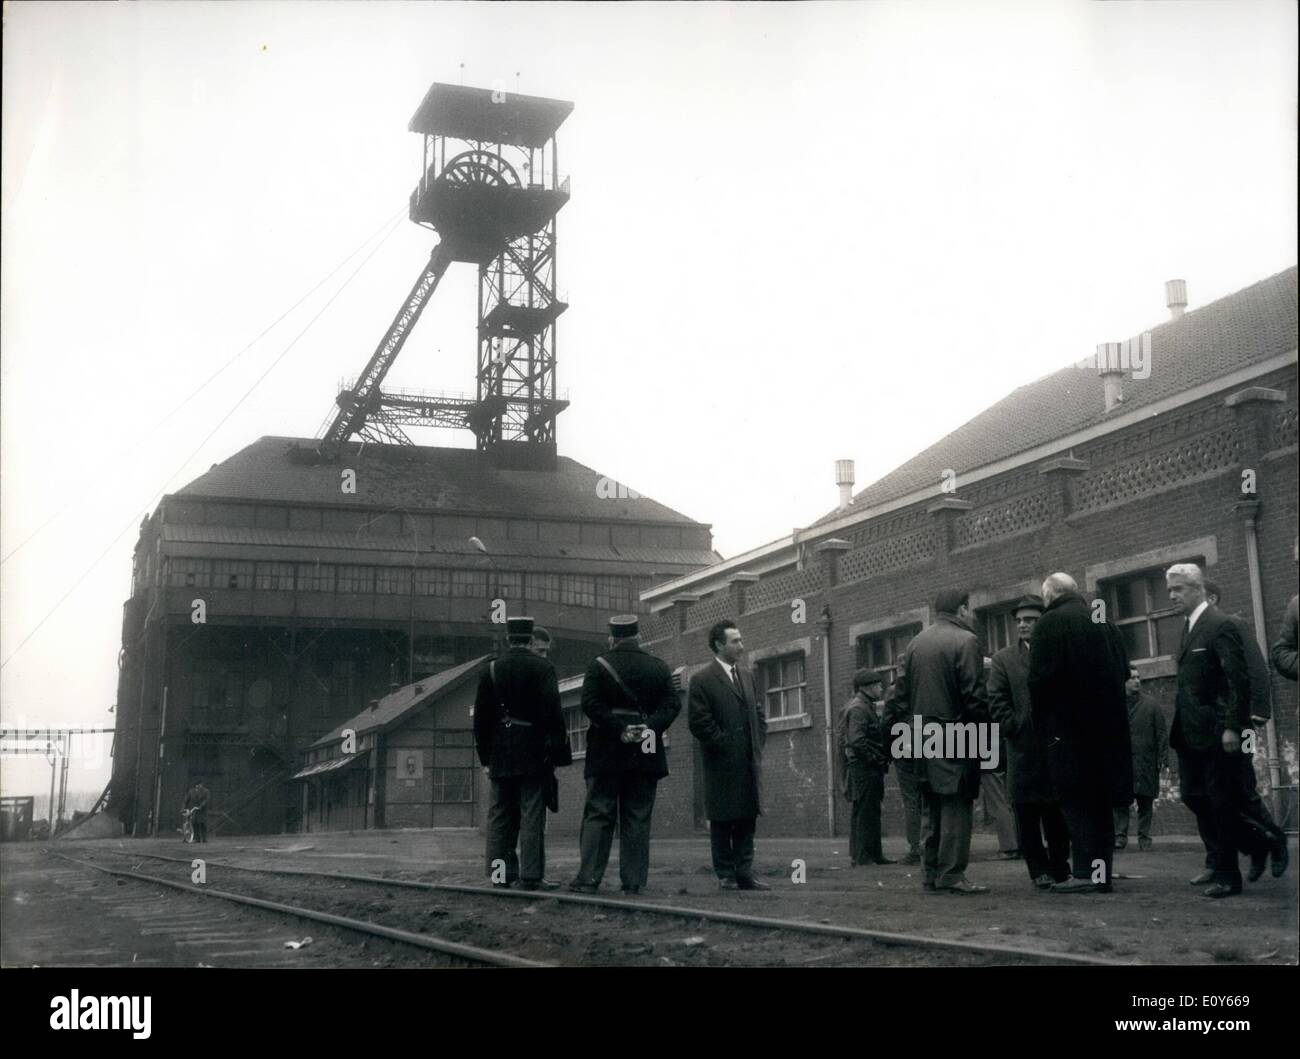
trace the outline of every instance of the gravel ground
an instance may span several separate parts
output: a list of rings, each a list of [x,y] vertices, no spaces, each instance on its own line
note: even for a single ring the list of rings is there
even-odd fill
[[[757,863],[771,892],[722,894],[711,876],[706,839],[656,840],[646,901],[943,938],[1099,956],[1126,962],[1201,964],[1295,963],[1298,955],[1295,873],[1249,885],[1243,897],[1217,902],[1204,899],[1186,881],[1200,869],[1202,854],[1195,840],[1162,838],[1154,851],[1118,853],[1115,895],[1061,896],[1032,891],[1022,861],[992,861],[992,838],[978,835],[969,877],[992,888],[989,894],[971,898],[924,894],[915,868],[896,865],[852,869],[842,839],[763,839],[760,832]],[[673,919],[531,901],[361,887],[333,880],[308,882],[226,873],[212,866],[208,883],[243,892],[256,892],[489,948],[503,945],[520,954],[567,964],[818,966],[948,964],[983,961],[966,956]],[[348,872],[444,882],[482,884],[482,837],[473,832],[403,831],[223,839],[199,850],[206,858],[251,866]],[[66,853],[129,866],[126,858],[105,855],[112,850],[188,857],[197,851],[172,839],[60,843]],[[570,837],[551,837],[548,876],[567,883],[576,870],[576,844]],[[9,934],[33,917],[34,889],[20,915],[11,905],[12,880],[2,876],[7,952]],[[334,966],[399,962],[397,953],[348,952]],[[171,878],[189,875],[182,866],[146,860],[138,870]],[[617,895],[617,856],[613,857],[603,892]],[[793,882],[795,860],[805,863],[805,882]]]

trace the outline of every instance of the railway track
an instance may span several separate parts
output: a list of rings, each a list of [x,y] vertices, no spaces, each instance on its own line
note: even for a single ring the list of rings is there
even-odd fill
[[[1003,944],[989,944],[655,903],[636,899],[517,890],[383,877],[355,873],[252,866],[226,860],[206,860],[207,870],[242,874],[240,888],[267,894],[254,900],[269,901],[278,888],[267,880],[288,880],[296,891],[340,908],[365,908],[369,917],[423,925],[429,895],[456,895],[456,907],[437,908],[436,917],[451,932],[475,939],[474,949],[501,954],[522,948],[542,957],[535,964],[633,963],[700,964],[700,957],[681,948],[709,942],[707,965],[721,965],[849,963],[1005,965],[1010,964],[1122,965],[1131,961]],[[118,857],[163,862],[189,870],[192,858],[103,849],[94,851]],[[691,924],[697,937],[680,939],[682,923]],[[845,947],[827,951],[827,941],[839,941]],[[374,896],[386,892],[401,895],[401,900]],[[712,931],[713,938],[699,938],[698,933]],[[207,893],[210,886],[186,888]],[[597,945],[602,934],[613,940]]]
[[[60,861],[119,879],[130,880],[189,894],[207,901],[216,900],[271,913],[281,919],[288,918],[317,924],[436,954],[451,965],[538,968],[552,965],[546,962],[463,944],[374,922],[259,897],[103,865],[47,850],[47,855]],[[241,936],[238,930],[232,933],[226,929],[227,925],[207,914],[200,913],[159,921],[144,916],[141,921],[141,935],[173,931],[188,935],[180,939],[182,944],[201,946],[221,940],[238,942]],[[154,856],[149,859],[176,860]]]

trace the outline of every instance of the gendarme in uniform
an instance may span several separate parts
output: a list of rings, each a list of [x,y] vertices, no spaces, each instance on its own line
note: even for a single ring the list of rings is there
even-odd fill
[[[610,649],[587,668],[583,683],[582,708],[590,720],[584,771],[587,793],[580,839],[581,864],[571,888],[579,892],[594,892],[599,886],[607,864],[616,822],[620,836],[619,872],[624,893],[640,893],[647,883],[652,812],[658,781],[669,773],[663,735],[683,708],[666,663],[640,648],[637,617],[623,614],[610,619]]]
[[[529,651],[534,619],[524,617],[507,619],[508,650],[485,670],[478,685],[474,715],[475,740],[479,759],[489,770],[491,790],[487,822],[487,872],[494,885],[509,885],[517,881],[525,889],[552,888],[544,879],[545,856],[544,851],[545,792],[551,757],[566,739],[556,673],[550,662]]]

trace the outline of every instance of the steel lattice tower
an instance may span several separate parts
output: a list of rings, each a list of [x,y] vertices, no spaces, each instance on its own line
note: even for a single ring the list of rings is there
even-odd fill
[[[543,465],[555,459],[555,417],[568,405],[556,393],[556,322],[568,305],[556,296],[556,215],[569,198],[568,179],[559,180],[556,131],[573,108],[570,102],[434,83],[410,123],[409,129],[424,136],[423,173],[410,198],[410,220],[437,232],[441,239],[362,373],[336,397],[337,408],[323,432],[321,441],[334,444],[355,437],[378,442],[411,444],[402,427],[421,425],[472,429],[479,449],[510,455],[524,465]],[[476,390],[473,396],[384,391],[380,386],[446,271],[454,261],[478,265]]]

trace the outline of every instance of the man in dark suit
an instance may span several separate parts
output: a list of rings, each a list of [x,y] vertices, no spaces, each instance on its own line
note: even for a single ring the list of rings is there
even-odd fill
[[[717,623],[708,631],[708,645],[715,659],[689,681],[688,711],[690,732],[701,743],[704,771],[706,814],[710,822],[712,863],[722,889],[768,890],[753,874],[753,850],[756,818],[761,812],[761,757],[766,735],[766,719],[751,678],[738,664],[744,648],[740,632],[733,621],[726,620]]]
[[[856,866],[895,863],[883,854],[881,834],[881,808],[884,792],[884,779],[889,763],[888,746],[879,713],[883,692],[883,677],[873,669],[861,669],[853,676],[854,694],[842,711],[842,741],[845,795],[852,804],[850,827],[850,862]]]
[[[1270,811],[1258,793],[1256,772],[1254,765],[1255,754],[1262,752],[1267,758],[1267,747],[1260,744],[1259,736],[1272,716],[1272,677],[1267,660],[1251,626],[1239,615],[1225,612],[1225,618],[1235,627],[1242,644],[1249,687],[1250,714],[1256,736],[1255,752],[1240,754],[1244,825],[1255,831],[1258,839],[1246,879],[1253,883],[1262,876],[1270,852],[1273,857],[1272,873],[1276,877],[1283,873],[1289,860],[1285,834],[1276,824]],[[1211,607],[1219,608],[1221,596],[1219,586],[1208,578],[1204,583],[1206,600]],[[1207,849],[1207,869],[1211,865]]]
[[[906,707],[922,718],[923,729],[933,721],[941,725],[989,724],[983,654],[970,621],[969,593],[946,589],[935,598],[936,622],[915,636],[908,645],[896,687],[893,713]],[[969,859],[974,802],[979,790],[979,762],[976,757],[925,757],[921,788],[926,810],[922,836],[924,866],[923,887],[928,891],[968,895],[984,893],[989,888],[971,883],[964,875]]]
[[[1021,848],[1032,883],[1041,890],[1070,878],[1068,828],[1059,806],[1049,775],[1047,741],[1042,731],[1033,724],[1028,682],[1030,643],[1033,630],[1045,607],[1040,597],[1029,594],[1017,602],[1014,612],[1019,640],[993,655],[988,684],[989,709],[1008,745],[1007,768],[1008,793],[1016,815]]]
[[[1212,859],[1212,884],[1203,892],[1212,899],[1239,895],[1243,884],[1237,855],[1243,850],[1256,858],[1269,853],[1269,845],[1255,829],[1247,826],[1244,811],[1248,802],[1243,783],[1242,733],[1251,729],[1249,675],[1240,635],[1234,624],[1205,598],[1203,574],[1196,564],[1176,564],[1165,572],[1170,597],[1186,617],[1178,658],[1176,708],[1170,742],[1179,758],[1181,800],[1196,814],[1199,831]],[[1207,880],[1203,874],[1192,881],[1197,885]]]
[[[1034,627],[1030,643],[1028,683],[1034,729],[1041,729],[1048,741],[1049,774],[1071,837],[1073,878],[1052,885],[1052,893],[1109,893],[1113,888],[1113,806],[1130,804],[1133,799],[1132,763],[1125,686],[1129,670],[1125,649],[1116,627],[1096,619],[1069,574],[1055,572],[1043,582],[1044,614]]]
[[[474,712],[475,741],[480,762],[489,769],[491,790],[487,822],[487,871],[494,886],[509,886],[517,881],[523,890],[550,890],[559,885],[545,880],[544,828],[546,805],[546,785],[551,765],[567,739],[555,670],[549,662],[530,651],[534,621],[527,617],[507,619],[508,651],[485,669],[478,686]]]
[[[647,884],[652,814],[658,781],[669,774],[663,736],[681,711],[681,701],[666,664],[640,647],[637,616],[621,615],[610,619],[609,651],[592,662],[586,671],[582,691],[582,707],[591,722],[588,732],[584,774],[588,788],[580,836],[580,868],[570,889],[584,894],[597,892],[608,861],[615,823],[620,835],[619,871],[623,894],[639,895]]]

